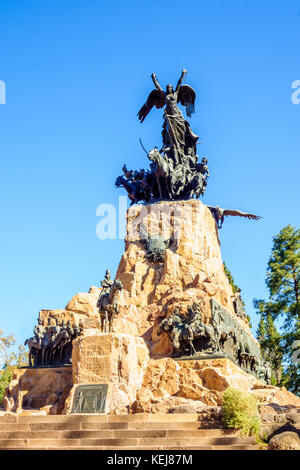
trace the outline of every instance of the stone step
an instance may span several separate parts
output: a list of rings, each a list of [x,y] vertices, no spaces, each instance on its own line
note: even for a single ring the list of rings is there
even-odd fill
[[[232,438],[236,439],[240,437],[236,430],[230,433],[220,432],[220,430],[183,430],[158,430],[153,429],[149,430],[140,429],[142,430],[61,430],[15,431],[0,431],[0,441],[12,439],[24,439],[28,438],[33,439],[50,439],[54,438],[61,439],[61,438],[80,439],[92,438],[97,439],[112,439],[135,438],[152,438],[159,439],[163,438],[180,437],[189,438],[187,437],[208,438]]]
[[[241,437],[239,431],[219,428],[212,421],[200,420],[198,414],[160,414],[154,415],[143,413],[134,415],[52,415],[10,415],[0,416],[0,449],[29,450],[78,450],[144,450],[197,450],[259,450],[254,438]]]
[[[15,447],[39,448],[54,447],[60,448],[64,446],[75,448],[80,447],[110,447],[119,448],[120,446],[137,448],[158,446],[169,447],[173,446],[177,447],[203,446],[207,446],[250,445],[255,443],[254,438],[228,437],[182,437],[165,437],[163,441],[159,438],[148,437],[142,438],[102,438],[59,438],[54,439],[48,438],[33,438],[29,437],[21,439],[5,439],[0,440],[0,449]]]
[[[138,414],[126,415],[83,414],[65,415],[33,415],[29,414],[23,415],[8,415],[0,416],[0,425],[3,423],[35,423],[39,422],[46,423],[53,423],[60,422],[60,423],[81,421],[82,422],[195,422],[200,421],[199,415],[195,413],[196,414],[161,414],[139,413]]]
[[[20,431],[66,431],[73,431],[87,430],[91,431],[114,430],[166,430],[164,431],[173,430],[200,430],[210,432],[218,431],[220,433],[224,434],[226,433],[231,434],[236,431],[230,429],[214,428],[202,427],[200,422],[179,422],[175,423],[147,422],[138,423],[134,422],[130,423],[122,422],[103,423],[83,422],[69,422],[65,423],[1,423],[1,432]]]
[[[248,445],[228,445],[218,446],[208,445],[200,446],[202,445],[190,446],[157,446],[153,447],[147,446],[119,446],[117,450],[152,450],[156,451],[161,450],[223,450],[262,450],[260,446],[246,444]],[[56,446],[48,447],[30,447],[26,446],[22,447],[13,447],[10,446],[5,449],[0,449],[3,450],[64,450],[116,450],[115,446],[84,446],[76,447],[64,446],[54,447]]]
[[[210,437],[206,436],[198,437],[189,437],[181,436],[179,437],[165,437],[162,442],[161,439],[149,438],[128,438],[111,440],[107,439],[84,438],[80,440],[81,445],[86,446],[93,446],[98,445],[109,446],[113,445],[120,446],[133,446],[137,445],[138,447],[143,446],[156,446],[154,445],[173,446],[208,445],[249,444],[254,444],[254,438],[217,437]],[[136,440],[138,442],[132,442]]]

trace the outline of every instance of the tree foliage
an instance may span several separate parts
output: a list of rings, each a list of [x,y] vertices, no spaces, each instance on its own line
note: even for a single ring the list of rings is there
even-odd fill
[[[15,339],[13,335],[5,336],[4,337],[3,332],[0,328],[0,367],[7,362],[7,349],[15,343]]]
[[[2,401],[6,387],[8,386],[13,377],[13,371],[15,368],[22,367],[28,365],[28,353],[23,345],[20,345],[17,352],[9,352],[8,350],[11,346],[15,344],[15,339],[13,335],[3,336],[2,330],[0,330],[0,341],[1,365],[2,369],[0,371],[0,405]]]
[[[283,359],[285,364],[283,373],[276,376],[281,375],[281,384],[286,386],[287,388],[295,393],[300,394],[300,376],[299,365],[295,364],[292,359],[293,352],[292,347],[295,341],[300,339],[300,230],[288,225],[281,230],[278,235],[273,238],[273,246],[267,269],[266,284],[269,291],[269,298],[267,301],[263,300],[254,300],[254,305],[261,318],[257,333],[263,350],[272,363],[274,368],[282,369],[281,363]],[[282,326],[279,334],[274,324],[277,319],[282,319]]]
[[[236,293],[239,288],[235,283],[234,279],[226,264],[225,265],[225,261],[223,264],[224,270],[225,273],[230,285],[231,285],[234,294],[235,293]]]
[[[288,225],[273,239],[273,247],[267,270],[267,276],[266,283],[269,290],[271,303],[271,312],[274,318],[281,316],[285,317],[283,327],[288,333],[292,330],[299,333],[300,321],[300,299],[299,295],[300,285],[300,230]]]
[[[283,368],[282,369],[283,350],[281,344],[281,336],[275,325],[272,317],[265,309],[265,305],[263,301],[255,301],[254,303],[257,310],[261,312],[261,316],[256,335],[260,345],[263,358],[271,364],[272,370],[272,374],[271,381],[273,385],[279,384],[282,378]]]

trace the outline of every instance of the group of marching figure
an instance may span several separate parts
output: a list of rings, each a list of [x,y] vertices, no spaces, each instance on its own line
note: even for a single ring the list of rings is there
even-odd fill
[[[29,346],[29,366],[64,365],[71,364],[72,348],[72,341],[82,333],[82,327],[75,325],[71,325],[71,321],[67,321],[67,324],[63,319],[60,323],[58,319],[55,319],[55,325],[52,324],[52,320],[49,316],[47,326],[44,326],[42,318],[38,318],[38,323],[33,329],[34,336],[26,340],[24,344]]]

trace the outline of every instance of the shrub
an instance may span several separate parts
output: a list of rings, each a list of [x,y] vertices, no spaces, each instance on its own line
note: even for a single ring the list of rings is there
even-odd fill
[[[241,391],[234,388],[230,387],[224,391],[223,395],[222,414],[225,427],[230,428],[241,429],[243,435],[249,436],[252,435],[258,436],[260,427],[260,417],[258,409],[258,403],[255,397],[250,393]]]

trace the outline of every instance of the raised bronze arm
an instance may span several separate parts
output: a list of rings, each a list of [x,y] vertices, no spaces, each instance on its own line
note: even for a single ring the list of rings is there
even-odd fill
[[[179,88],[182,83],[184,78],[187,73],[187,71],[188,70],[184,69],[183,68],[182,73],[179,80],[178,81],[175,91],[176,92],[177,92]]]
[[[163,91],[162,88],[159,83],[155,74],[153,73],[152,72],[151,77],[155,86],[158,90]]]

